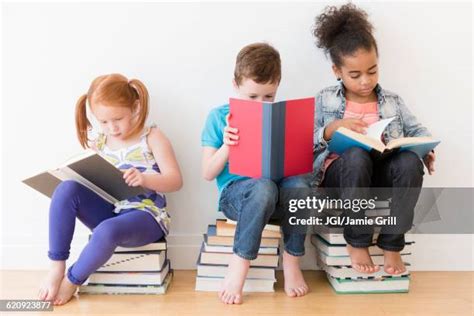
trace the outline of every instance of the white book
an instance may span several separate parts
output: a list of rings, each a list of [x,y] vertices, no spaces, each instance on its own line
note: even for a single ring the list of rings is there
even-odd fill
[[[209,264],[205,264],[201,263],[201,256],[199,256],[197,264],[197,276],[210,277],[226,277],[228,270],[228,265]],[[275,268],[259,267],[250,267],[247,276],[248,279],[266,279],[275,280]]]
[[[328,242],[318,235],[311,235],[311,242],[315,247],[329,256],[349,256],[346,245],[333,245],[328,243]],[[374,244],[368,247],[369,255],[383,255],[383,250]],[[401,253],[402,254],[407,254],[412,253],[412,249],[413,245],[412,243],[407,243]]]
[[[356,280],[340,279],[334,278],[328,275],[328,279],[330,283],[336,292],[336,293],[347,294],[359,294],[382,293],[404,293],[408,292],[409,288],[409,276],[378,279],[365,280],[361,279]]]
[[[165,294],[168,288],[172,278],[173,273],[170,271],[164,281],[162,285],[158,286],[154,285],[82,285],[79,289],[79,293],[84,294],[156,294]]]
[[[209,264],[228,265],[233,255],[232,253],[205,252],[203,244],[201,252],[201,263],[205,264]],[[274,267],[274,268],[278,266],[279,254],[273,255],[260,254],[262,255],[258,255],[256,259],[250,261],[250,266],[253,267]]]
[[[392,276],[388,274],[383,270],[383,265],[379,265],[380,270],[371,274],[362,273],[357,271],[350,266],[329,266],[325,264],[318,258],[318,266],[328,274],[332,277],[340,279],[370,279],[388,277]],[[406,276],[410,275],[408,269],[404,273],[396,275],[399,276]],[[405,266],[408,268],[409,264],[405,262]]]
[[[115,253],[119,253],[126,252],[128,253],[133,252],[139,252],[160,251],[165,250],[167,249],[167,245],[166,240],[163,239],[156,242],[151,243],[143,246],[137,247],[123,247],[119,246],[115,249]]]
[[[332,245],[346,245],[345,239],[343,235],[343,228],[328,228],[324,227],[321,229],[317,227],[314,232],[323,238],[327,242]],[[405,236],[405,243],[414,243],[414,234],[407,233]],[[380,230],[376,228],[374,233],[372,242],[375,244]]]
[[[233,253],[233,246],[213,245],[209,245],[207,242],[207,237],[205,234],[204,239],[204,251],[206,252],[227,253]],[[258,254],[274,254],[274,255],[278,254],[278,248],[276,247],[260,247],[258,251]]]
[[[154,272],[160,271],[163,267],[166,260],[166,251],[153,251],[155,252],[139,253],[114,253],[110,259],[101,267],[96,271],[121,272]]]
[[[274,284],[276,281],[276,279],[272,280],[268,279],[246,279],[244,283],[243,292],[274,292]],[[222,283],[224,279],[223,277],[207,277],[197,276],[195,290],[198,291],[214,291],[212,292],[221,291]]]
[[[68,180],[73,180],[83,185],[93,191],[111,204],[147,192],[143,187],[131,187],[127,185],[123,179],[123,173],[117,168],[97,153],[89,149],[67,161],[58,167],[38,174],[22,181],[22,182],[48,197],[52,196],[57,186],[62,182]]]
[[[170,269],[170,264],[168,259],[161,271],[157,272],[96,272],[91,275],[88,280],[88,285],[153,285],[158,286],[162,285]]]
[[[327,265],[332,266],[349,266],[351,265],[351,261],[349,256],[329,256],[326,254],[318,250],[317,254],[322,262]],[[384,256],[382,255],[375,255],[371,256],[373,263],[377,265],[383,265],[384,263]],[[411,256],[411,254],[402,254],[401,256],[403,261],[406,262],[410,260],[408,260]]]
[[[280,230],[280,225],[272,224],[267,224],[264,226],[264,230],[273,231],[279,232]],[[227,218],[225,223],[236,226],[237,225],[237,221],[232,220]]]

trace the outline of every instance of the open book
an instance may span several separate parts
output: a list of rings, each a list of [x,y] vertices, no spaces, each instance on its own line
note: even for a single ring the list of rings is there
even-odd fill
[[[407,137],[395,139],[386,144],[383,143],[381,139],[383,131],[394,118],[381,120],[371,125],[367,128],[365,135],[353,131],[344,127],[338,128],[333,135],[329,143],[329,151],[336,153],[340,155],[346,150],[352,147],[359,147],[371,153],[371,155],[377,158],[384,158],[391,155],[396,152],[409,150],[417,154],[421,159],[438,145],[441,142],[428,137]]]
[[[86,150],[85,152],[72,158],[57,168],[43,172],[22,181],[24,183],[41,193],[49,197],[53,195],[55,189],[62,181],[69,180],[73,180],[87,187],[112,204],[118,201],[122,200],[147,192],[143,187],[131,187],[126,184],[123,178],[123,172],[98,154],[91,150]]]

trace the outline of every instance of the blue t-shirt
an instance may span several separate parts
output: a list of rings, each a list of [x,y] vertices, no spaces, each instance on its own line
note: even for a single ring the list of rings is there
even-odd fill
[[[228,104],[226,104],[212,109],[207,118],[201,137],[201,145],[204,147],[212,147],[218,149],[223,145],[223,131],[226,125],[226,117],[229,113],[230,109]],[[249,178],[229,173],[229,165],[227,161],[224,168],[221,172],[216,178],[216,180],[219,192],[219,198],[223,189],[232,181],[240,179],[245,179]]]

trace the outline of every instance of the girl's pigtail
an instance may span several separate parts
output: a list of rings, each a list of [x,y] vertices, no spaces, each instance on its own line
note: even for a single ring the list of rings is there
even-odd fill
[[[87,118],[86,109],[87,94],[83,94],[79,99],[76,104],[75,115],[76,130],[78,139],[80,144],[84,149],[89,147],[88,140],[89,142],[88,136],[88,132],[91,128],[91,124]]]
[[[143,129],[146,120],[148,115],[149,107],[149,96],[148,91],[145,86],[140,80],[136,79],[131,79],[129,82],[129,86],[134,90],[137,95],[137,98],[140,104],[140,106],[136,125],[130,133],[132,135],[139,131]]]

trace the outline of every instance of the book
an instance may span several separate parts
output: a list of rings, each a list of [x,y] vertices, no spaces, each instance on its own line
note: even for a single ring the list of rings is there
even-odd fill
[[[62,181],[69,180],[73,180],[85,186],[93,191],[109,202],[113,204],[119,201],[147,192],[143,187],[131,187],[126,184],[124,180],[122,171],[117,168],[97,153],[92,150],[87,150],[82,153],[70,159],[58,167],[38,174],[22,181],[22,182],[48,197],[52,197],[55,189]]]
[[[206,252],[227,253],[233,253],[233,246],[212,245],[208,244],[207,240],[208,240],[207,234],[204,234],[204,251]],[[260,247],[258,251],[258,254],[278,254],[278,247]]]
[[[323,252],[319,250],[317,250],[317,254],[322,262],[327,265],[331,266],[335,265],[336,266],[350,266],[351,264],[351,260],[349,256],[329,256]],[[371,257],[374,264],[379,265],[383,265],[384,263],[384,256],[382,255],[372,255]],[[402,259],[405,263],[407,257],[412,255],[410,254],[412,253],[404,253],[406,254],[401,254]]]
[[[224,220],[217,220],[216,223],[216,232],[218,236],[234,236],[236,228],[236,226],[231,224],[229,224]],[[265,238],[281,238],[281,231],[265,230],[265,228],[262,232],[262,237]]]
[[[335,292],[339,294],[358,294],[381,293],[404,293],[408,292],[409,288],[409,276],[394,277],[390,277],[378,279],[372,279],[368,280],[364,279],[359,279],[355,280],[349,279],[339,279],[332,277],[328,275],[328,279]]]
[[[203,242],[201,252],[201,263],[206,264],[215,264],[228,265],[233,254],[232,253],[204,252],[204,244]],[[256,259],[250,261],[250,267],[277,267],[279,259],[279,254],[273,255],[267,254],[261,254],[263,255],[258,255]]]
[[[334,245],[329,243],[321,237],[317,235],[311,235],[311,243],[318,249],[324,253],[329,256],[350,256],[347,250],[346,245]],[[383,255],[383,250],[374,244],[368,247],[369,255]],[[405,248],[399,253],[404,254],[408,254],[412,252],[413,243],[406,243]]]
[[[326,241],[328,243],[332,245],[347,245],[343,235],[343,227],[331,228],[324,226],[318,225],[317,227],[315,224],[313,231]],[[407,233],[405,236],[405,243],[414,243],[414,234]],[[374,227],[373,243],[375,244],[381,229],[379,225],[378,227]]]
[[[93,273],[89,278],[87,284],[90,285],[97,285],[101,284],[106,285],[149,285],[158,286],[162,285],[170,269],[170,263],[167,259],[163,268],[158,272],[105,272],[101,271]]]
[[[239,129],[239,137],[238,144],[230,146],[229,159],[229,173],[256,178],[264,178],[276,180],[291,176],[312,172],[313,153],[314,103],[314,98],[309,98],[276,102],[272,103],[230,98],[230,112],[229,125]]]
[[[387,277],[391,276],[384,271],[383,265],[379,265],[380,270],[371,274],[362,273],[357,271],[350,266],[329,266],[324,263],[317,257],[317,263],[320,268],[326,272],[329,276],[340,279],[367,279],[365,280],[374,279],[379,279],[383,277]],[[410,275],[408,270],[403,273],[396,276],[406,276]],[[404,264],[409,268],[410,264],[405,262]]]
[[[79,289],[79,293],[84,294],[165,294],[168,288],[171,281],[173,274],[171,270],[167,275],[164,281],[161,285],[120,285],[90,284],[82,285]]]
[[[166,251],[151,251],[149,252],[145,252],[139,253],[135,252],[127,253],[114,253],[110,259],[101,267],[96,271],[103,272],[112,272],[110,271],[119,272],[158,272],[162,270],[166,261]]]
[[[280,230],[280,225],[274,224],[269,223],[264,226],[264,230],[270,231],[274,231],[279,232]],[[225,219],[227,224],[236,226],[237,225],[237,221],[232,220],[227,218],[228,219]]]
[[[166,241],[163,237],[162,239],[146,245],[138,247],[123,247],[119,246],[115,249],[115,253],[120,253],[124,252],[128,253],[137,252],[141,252],[160,251],[165,250],[167,249],[167,245]]]
[[[438,145],[441,142],[430,137],[406,137],[395,139],[386,144],[383,143],[381,139],[383,131],[394,118],[381,120],[371,125],[367,128],[365,135],[353,131],[344,127],[337,128],[329,142],[329,151],[340,155],[349,148],[354,147],[359,147],[369,152],[374,158],[383,159],[397,152],[407,151],[411,151],[417,154],[421,159]]]
[[[228,265],[222,264],[203,264],[201,261],[201,255],[199,255],[197,262],[197,276],[210,277],[226,277],[228,270]],[[268,279],[275,280],[275,269],[266,267],[250,267],[248,271],[247,278],[252,279]]]
[[[244,283],[243,292],[274,292],[274,284],[276,281],[276,279],[251,279],[247,278]],[[222,284],[224,277],[211,277],[197,276],[195,290],[198,291],[217,291],[221,290]]]
[[[209,225],[207,232],[207,245],[226,246],[233,246],[234,242],[234,236],[221,236],[217,235],[217,230],[216,225]],[[279,246],[280,238],[268,238],[262,237],[261,242],[261,247],[274,247],[278,248]]]

